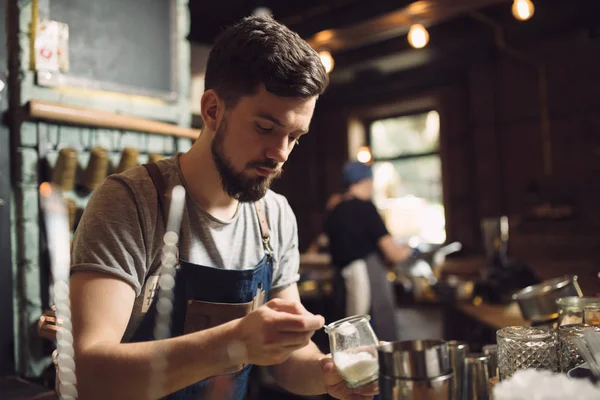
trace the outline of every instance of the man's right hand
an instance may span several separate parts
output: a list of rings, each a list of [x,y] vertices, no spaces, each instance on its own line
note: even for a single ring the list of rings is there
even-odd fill
[[[280,364],[288,359],[291,353],[307,345],[316,330],[321,329],[324,324],[324,318],[319,315],[315,315],[307,311],[300,303],[278,299],[273,299],[238,321],[238,337],[245,346],[247,363],[266,366]]]

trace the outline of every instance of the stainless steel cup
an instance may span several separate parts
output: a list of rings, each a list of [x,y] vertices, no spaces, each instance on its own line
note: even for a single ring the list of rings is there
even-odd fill
[[[432,378],[418,380],[397,378],[384,376],[380,376],[379,381],[380,395],[382,400],[448,400],[452,398],[452,373],[441,376]]]
[[[401,400],[432,399],[451,400],[453,385],[452,381],[453,375],[449,353],[449,347],[446,342],[439,340],[414,340],[410,341],[389,342],[378,346],[378,358],[380,366],[379,384],[382,400]]]
[[[497,344],[490,344],[482,346],[482,351],[484,355],[489,356],[490,360],[489,361],[489,366],[490,378],[496,378],[499,376],[498,371],[498,348]]]
[[[462,400],[490,400],[489,377],[490,377],[489,364],[490,356],[480,354],[468,356],[464,361],[465,369],[465,373],[463,381],[463,386],[464,390]]]
[[[465,342],[452,340],[447,342],[449,349],[450,362],[453,372],[453,385],[451,398],[454,400],[458,400],[462,398],[462,384],[465,366],[464,362],[469,352],[469,345]]]
[[[449,349],[447,343],[441,340],[410,340],[406,341],[389,342],[382,345],[378,346],[378,351],[380,367],[380,374],[387,376],[393,377],[413,379],[423,379],[441,376],[451,372]]]

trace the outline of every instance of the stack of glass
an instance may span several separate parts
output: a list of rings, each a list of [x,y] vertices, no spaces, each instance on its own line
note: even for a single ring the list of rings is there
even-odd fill
[[[549,370],[554,372],[558,372],[559,368],[557,346],[558,348],[557,336],[555,330],[549,328],[537,327],[512,326],[497,330],[498,357],[498,367],[500,380],[504,380],[510,378],[517,370],[531,368],[542,370]]]
[[[583,337],[584,329],[591,328],[600,333],[600,326],[590,326],[582,324],[574,324],[572,325],[564,325],[559,327],[558,335],[559,337],[559,358],[560,370],[565,373],[574,368],[584,363],[584,361],[573,341],[573,337]]]

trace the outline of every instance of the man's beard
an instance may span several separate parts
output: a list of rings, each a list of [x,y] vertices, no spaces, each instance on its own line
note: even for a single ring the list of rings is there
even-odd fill
[[[224,143],[227,132],[227,121],[225,118],[217,129],[211,147],[212,156],[220,176],[223,189],[227,194],[241,202],[255,202],[264,197],[272,182],[276,178],[281,175],[281,169],[278,169],[276,173],[268,177],[259,176],[251,178],[244,175],[244,171],[238,172],[235,170],[231,162],[224,153]],[[246,165],[246,169],[254,167],[265,168],[272,170],[277,168],[277,161],[265,159],[267,160],[251,162]]]

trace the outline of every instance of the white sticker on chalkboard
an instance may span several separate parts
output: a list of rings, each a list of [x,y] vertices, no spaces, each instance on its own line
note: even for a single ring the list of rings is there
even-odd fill
[[[59,71],[59,60],[58,56],[59,40],[59,28],[57,22],[45,20],[38,23],[38,29],[35,41],[35,69],[38,71],[44,71],[55,72]]]

